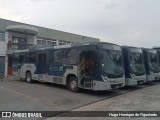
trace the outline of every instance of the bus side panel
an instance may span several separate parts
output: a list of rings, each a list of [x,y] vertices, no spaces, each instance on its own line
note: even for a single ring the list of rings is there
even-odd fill
[[[71,65],[46,65],[43,70],[42,69],[40,73],[39,70],[38,66],[33,65],[32,68],[30,65],[30,69],[27,69],[24,71],[31,70],[32,76],[33,79],[36,80],[43,82],[57,83],[58,84],[66,85],[66,78],[69,74],[73,74],[73,75],[77,76],[77,66]]]

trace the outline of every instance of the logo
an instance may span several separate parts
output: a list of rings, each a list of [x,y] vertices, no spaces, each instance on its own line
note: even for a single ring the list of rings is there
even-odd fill
[[[2,112],[2,117],[11,117],[11,112]]]
[[[19,118],[30,117],[34,118],[39,117],[37,118],[42,117],[42,114],[39,112],[21,112],[15,111],[17,112],[2,112],[2,115],[0,117],[3,117],[7,118],[12,117]]]

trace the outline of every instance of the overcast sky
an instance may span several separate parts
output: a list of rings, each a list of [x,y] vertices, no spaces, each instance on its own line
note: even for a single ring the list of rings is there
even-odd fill
[[[110,42],[115,43],[121,45],[127,45],[141,47],[147,47],[160,46],[160,0],[0,0],[0,18],[3,18],[30,24],[36,25],[67,32],[88,36],[98,38],[102,41]]]

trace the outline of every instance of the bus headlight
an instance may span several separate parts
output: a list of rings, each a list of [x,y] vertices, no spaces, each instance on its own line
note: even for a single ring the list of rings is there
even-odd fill
[[[153,71],[150,71],[150,74],[153,74]]]
[[[134,74],[130,74],[130,75],[133,79],[135,76]]]
[[[107,82],[107,80],[105,76],[101,75],[102,78],[104,82]]]

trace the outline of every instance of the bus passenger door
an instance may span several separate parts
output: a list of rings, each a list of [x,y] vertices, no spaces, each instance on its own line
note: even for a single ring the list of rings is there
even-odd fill
[[[95,62],[95,52],[93,51],[82,51],[79,55],[79,71],[78,69],[79,80],[80,86],[91,89],[91,83],[92,81],[90,80],[93,80],[94,64]]]

